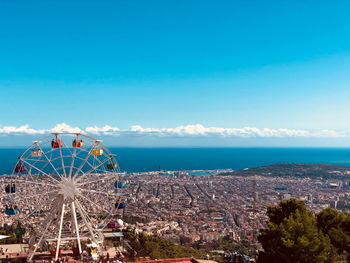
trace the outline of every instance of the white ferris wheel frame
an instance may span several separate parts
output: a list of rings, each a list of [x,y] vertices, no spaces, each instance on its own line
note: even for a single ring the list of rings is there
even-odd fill
[[[91,206],[106,214],[112,218],[118,215],[103,207],[98,202],[102,197],[111,200],[116,200],[115,209],[122,203],[123,198],[126,194],[108,191],[108,185],[101,188],[103,183],[110,181],[120,182],[121,173],[118,164],[113,155],[101,142],[101,141],[80,133],[52,133],[29,146],[18,159],[12,174],[8,179],[17,186],[25,184],[24,196],[14,198],[15,204],[23,200],[28,207],[39,207],[44,205],[40,203],[40,198],[46,195],[49,200],[53,195],[55,198],[51,200],[52,204],[49,211],[44,211],[49,214],[44,219],[44,224],[36,230],[41,234],[32,238],[32,244],[28,255],[27,262],[32,260],[38,248],[40,248],[44,240],[57,241],[55,257],[56,261],[58,258],[62,240],[76,240],[78,245],[79,253],[82,254],[81,239],[88,238],[97,245],[97,249],[100,250],[100,246],[103,240],[102,230],[93,227],[93,223],[86,208],[80,202],[87,202]],[[62,238],[62,232],[63,226],[68,205],[70,208],[72,237]],[[84,147],[68,147],[62,138],[66,136],[72,137],[77,140],[83,139]],[[50,144],[51,139],[62,141],[62,146],[45,151],[44,145]],[[33,185],[39,187],[46,187],[51,190],[31,195],[27,194]],[[52,224],[55,220],[58,225],[58,230],[56,238],[51,239],[47,237],[50,228],[53,233]],[[28,168],[24,176],[16,172],[17,165],[23,165]],[[92,151],[98,148],[103,150],[101,160],[94,155]],[[31,157],[31,150],[36,149],[42,153],[40,157]],[[82,224],[87,231],[82,238],[79,228]],[[113,163],[113,169],[108,171],[105,167],[107,163]],[[29,212],[26,216],[21,215],[23,221],[27,219],[33,214]],[[96,194],[99,198],[91,200],[88,194]],[[64,162],[65,158],[71,158],[71,163],[67,166]],[[36,214],[39,214],[39,220],[44,212],[33,209]],[[59,150],[59,156],[53,158],[53,152]],[[51,169],[52,173],[45,171],[46,167]],[[85,154],[85,158],[78,155],[83,152]],[[78,159],[80,163],[79,167],[75,167]],[[57,166],[56,162],[61,162],[61,167]],[[43,167],[38,165],[39,162],[44,163]],[[82,222],[78,223],[78,214]],[[88,161],[92,157],[93,159],[92,164]],[[100,184],[100,189],[94,189],[99,186]],[[63,154],[63,150],[68,152]],[[89,167],[88,171],[85,167]]]

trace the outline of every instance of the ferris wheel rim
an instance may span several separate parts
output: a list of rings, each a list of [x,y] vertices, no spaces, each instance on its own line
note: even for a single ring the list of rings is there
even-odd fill
[[[105,145],[100,141],[82,133],[54,132],[34,142],[28,147],[24,151],[18,159],[13,170],[12,174],[8,176],[15,184],[24,183],[26,188],[23,192],[28,192],[27,188],[36,185],[42,185],[49,186],[48,191],[17,199],[15,203],[23,202],[27,208],[37,206],[44,208],[40,211],[33,209],[31,213],[14,219],[26,222],[27,219],[38,214],[40,218],[45,218],[50,215],[50,211],[43,207],[43,202],[52,196],[58,196],[58,185],[63,177],[58,177],[52,178],[52,185],[48,180],[50,174],[45,172],[44,167],[52,165],[57,174],[67,178],[68,175],[77,180],[75,183],[83,190],[72,200],[77,203],[77,209],[81,209],[86,214],[89,210],[84,203],[86,201],[91,202],[96,207],[103,204],[101,196],[106,196],[106,200],[112,203],[117,212],[112,212],[115,210],[106,210],[104,207],[100,208],[100,212],[102,211],[103,221],[109,220],[108,218],[118,216],[119,206],[127,195],[117,195],[115,191],[102,185],[101,181],[112,181],[126,174],[121,173],[119,165],[115,157]],[[91,160],[84,163],[89,169],[77,169],[78,165],[74,166],[72,161],[71,165],[63,164],[63,158],[68,157],[81,161],[86,154],[87,157],[92,156]],[[85,147],[79,148],[78,154],[76,152],[78,147],[67,146],[63,137],[74,136],[82,138],[86,143]],[[50,144],[51,138],[58,138],[63,140],[63,146],[58,148],[58,152],[52,145],[50,150],[45,147]],[[102,159],[91,155],[91,151],[96,146],[103,149]],[[16,172],[16,166],[20,163],[26,165],[30,168],[21,176],[21,172]],[[87,198],[84,192],[94,193],[100,200],[94,204],[94,199]],[[34,149],[38,149],[43,152],[38,159],[29,152]],[[64,171],[69,167],[76,172],[63,175],[62,170]],[[62,166],[54,166],[50,161],[55,162],[61,158]],[[104,165],[112,160],[114,169],[106,168]],[[43,225],[45,221],[41,220],[37,223],[41,234]],[[43,176],[42,180],[38,180],[39,176]],[[56,157],[51,157],[55,151]],[[45,164],[43,169],[40,162]],[[39,196],[38,200],[32,201]],[[65,154],[61,152],[68,150]],[[92,220],[98,222],[97,218]],[[37,173],[32,173],[35,169]],[[94,191],[95,186],[98,191]],[[83,230],[79,228],[78,232]],[[57,155],[59,150],[60,156]],[[92,176],[91,178],[85,176]],[[92,211],[99,211],[95,209]]]
[[[30,146],[25,149],[21,156],[17,157],[18,159],[12,171],[12,174],[15,174],[15,166],[23,160],[23,156],[28,153],[28,151],[32,149],[35,146],[40,146],[39,144],[45,140],[52,137],[52,136],[67,135],[73,135],[77,136],[77,139],[80,136],[82,136],[91,140],[95,142],[96,144],[97,145],[103,148],[103,150],[107,152],[109,156],[113,156],[113,160],[117,165],[118,169],[120,169],[118,163],[116,159],[114,158],[115,154],[112,154],[109,150],[105,145],[101,143],[102,141],[103,140],[93,138],[93,137],[87,135],[79,132],[75,133],[69,132],[51,132],[50,134],[38,140],[34,141],[33,142]],[[67,149],[70,147],[66,147]]]

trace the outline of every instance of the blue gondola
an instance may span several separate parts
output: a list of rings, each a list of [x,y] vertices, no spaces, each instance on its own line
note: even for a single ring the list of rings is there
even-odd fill
[[[124,209],[126,206],[126,204],[124,203],[116,203],[115,206],[117,209]]]
[[[16,205],[14,208],[10,207],[9,209],[7,205],[5,208],[5,214],[10,216],[15,215],[19,212],[18,208]]]
[[[114,184],[115,188],[125,188],[126,184],[126,182],[117,182],[117,180]]]
[[[16,214],[14,209],[12,208],[7,209],[5,210],[5,214],[11,216],[11,215],[15,215]]]
[[[16,188],[15,184],[10,185],[9,183],[7,186],[6,184],[5,191],[7,193],[15,193],[16,192]]]

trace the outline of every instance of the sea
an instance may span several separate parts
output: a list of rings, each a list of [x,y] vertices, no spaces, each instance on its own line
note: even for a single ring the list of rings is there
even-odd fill
[[[115,155],[122,171],[132,172],[155,171],[161,169],[166,171],[183,170],[205,170],[226,169],[230,168],[234,170],[256,167],[280,163],[301,163],[324,164],[332,164],[350,166],[350,148],[114,148],[112,147],[108,149]],[[18,157],[26,149],[22,148],[0,148],[0,174],[11,174]]]

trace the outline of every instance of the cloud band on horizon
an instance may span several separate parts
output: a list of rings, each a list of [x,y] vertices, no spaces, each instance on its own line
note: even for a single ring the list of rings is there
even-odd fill
[[[0,125],[0,135],[4,136],[9,135],[32,135],[59,132],[79,133],[110,136],[133,135],[168,136],[210,136],[233,137],[250,138],[265,137],[276,138],[299,137],[334,138],[343,138],[350,137],[350,130],[343,131],[325,130],[312,131],[297,129],[289,129],[281,128],[277,129],[252,127],[234,128],[206,127],[200,124],[194,124],[178,126],[174,128],[145,128],[139,125],[134,125],[127,129],[122,129],[106,125],[101,127],[95,126],[90,126],[83,129],[78,127],[73,127],[65,123],[60,123],[49,129],[38,129],[30,128],[28,124],[17,127],[15,126],[4,126]]]

